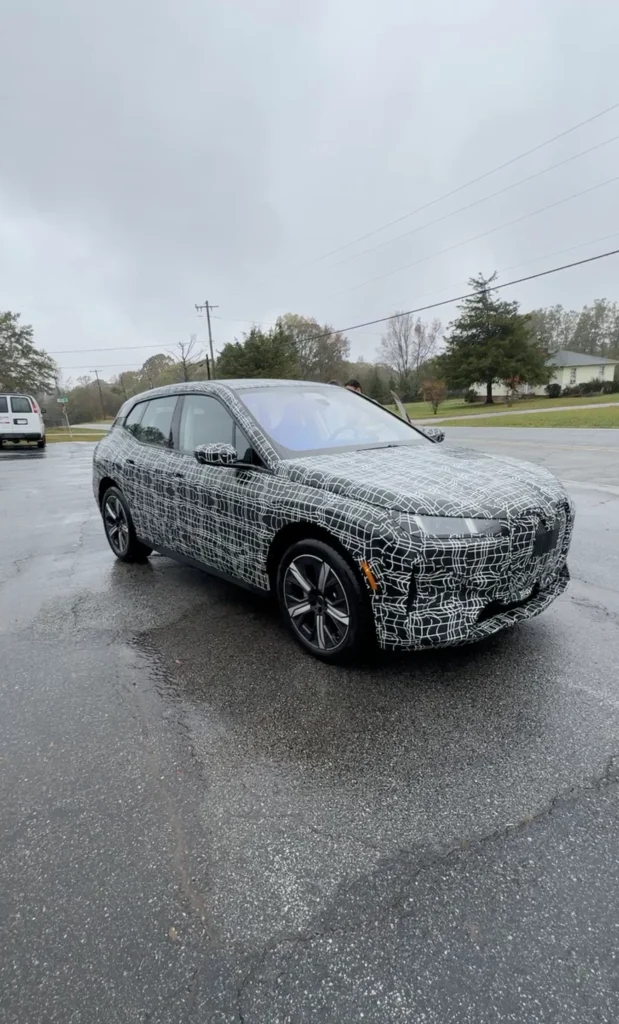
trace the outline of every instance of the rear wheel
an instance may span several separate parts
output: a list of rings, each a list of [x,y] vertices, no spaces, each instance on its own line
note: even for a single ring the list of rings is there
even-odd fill
[[[115,487],[110,487],[105,493],[101,505],[104,528],[109,545],[116,557],[125,562],[137,562],[146,560],[153,550],[141,543],[137,538],[128,505],[121,491]]]
[[[361,581],[353,569],[337,550],[323,541],[309,538],[293,545],[284,555],[279,565],[277,577],[277,591],[280,608],[289,629],[304,648],[320,659],[331,662],[352,660],[371,647],[374,636],[374,626],[368,599]]]
[[[46,448],[46,439],[44,438],[37,442],[37,447],[38,449],[42,449]]]

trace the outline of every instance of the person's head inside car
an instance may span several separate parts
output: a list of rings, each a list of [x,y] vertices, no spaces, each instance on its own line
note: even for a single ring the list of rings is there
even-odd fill
[[[362,388],[360,383],[356,378],[351,378],[346,382],[345,387],[349,390],[361,394],[362,392]]]

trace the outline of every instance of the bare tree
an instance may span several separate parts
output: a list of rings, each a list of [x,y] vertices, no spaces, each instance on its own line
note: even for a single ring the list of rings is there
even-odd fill
[[[190,338],[188,342],[178,342],[174,350],[171,354],[179,368],[180,378],[184,382],[192,380],[198,367],[200,358],[200,353],[196,351],[197,337],[194,333]]]
[[[379,359],[393,371],[396,377],[396,383],[399,389],[409,390],[413,383],[418,384],[419,368],[436,353],[442,326],[440,320],[436,319],[429,324],[424,322],[419,318],[415,321],[411,313],[403,313],[389,321],[386,333],[382,338],[379,350]]]

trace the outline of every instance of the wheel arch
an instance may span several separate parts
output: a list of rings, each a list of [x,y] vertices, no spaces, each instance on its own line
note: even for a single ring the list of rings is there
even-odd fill
[[[101,508],[103,500],[104,495],[110,487],[119,487],[115,480],[108,476],[104,476],[101,480],[98,487],[98,499],[99,507]]]
[[[349,552],[333,533],[318,524],[307,521],[298,521],[287,524],[279,530],[271,542],[267,556],[267,572],[270,588],[274,594],[276,587],[276,578],[278,566],[286,550],[297,542],[309,538],[323,541],[333,547],[345,560],[361,580],[363,577],[356,562]]]

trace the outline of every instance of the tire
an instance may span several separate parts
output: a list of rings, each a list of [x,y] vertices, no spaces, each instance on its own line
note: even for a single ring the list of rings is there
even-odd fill
[[[101,503],[101,510],[106,537],[114,555],[120,560],[126,562],[144,562],[152,552],[152,549],[141,543],[137,538],[134,526],[128,505],[121,491],[115,487],[111,487],[106,490]]]
[[[369,601],[361,580],[350,565],[335,548],[320,540],[308,538],[292,545],[284,554],[278,567],[276,586],[279,607],[284,620],[295,639],[314,656],[326,662],[339,663],[355,660],[374,645],[375,630]]]
[[[40,449],[45,449],[46,447],[46,440],[44,437],[43,439],[38,441],[37,444],[37,448]]]

